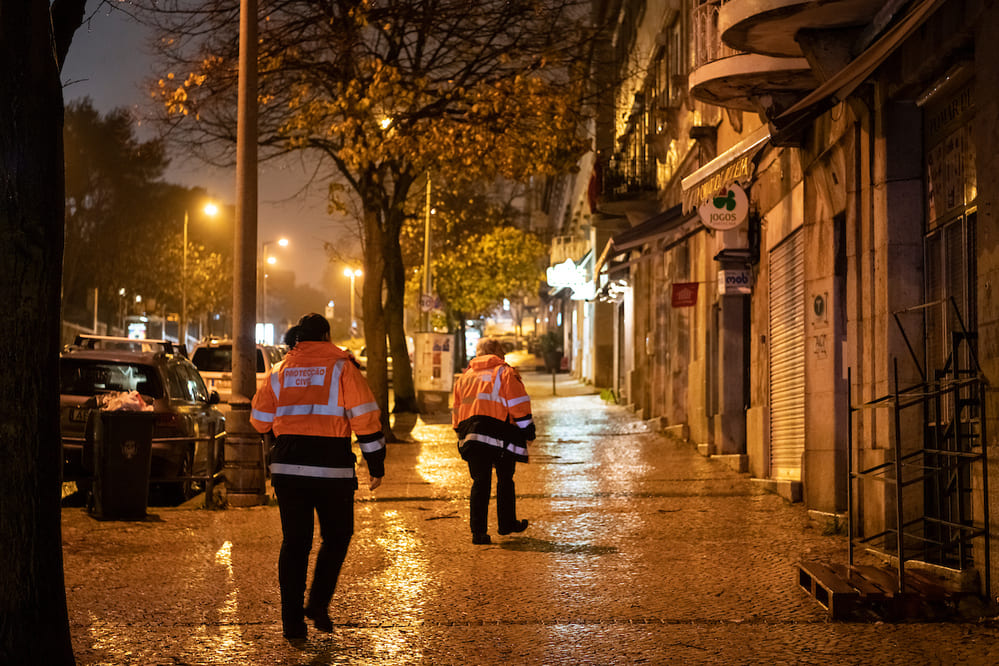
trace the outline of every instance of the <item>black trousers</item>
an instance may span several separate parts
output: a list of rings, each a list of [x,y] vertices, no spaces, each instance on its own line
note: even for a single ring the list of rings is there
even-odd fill
[[[488,507],[491,491],[492,472],[495,468],[497,478],[496,491],[496,504],[498,528],[502,532],[514,526],[517,521],[514,477],[516,461],[512,456],[497,449],[481,447],[471,450],[464,454],[472,480],[470,496],[470,526],[472,534],[484,534],[488,532]]]
[[[274,488],[278,501],[283,537],[279,558],[278,568],[281,597],[282,620],[285,627],[292,627],[303,621],[303,601],[305,597],[307,572],[314,531],[313,514],[318,516],[321,543],[318,551],[307,606],[326,610],[333,596],[341,568],[346,556],[354,528],[353,503],[354,489],[346,484],[338,484],[332,487],[298,487],[282,484]]]

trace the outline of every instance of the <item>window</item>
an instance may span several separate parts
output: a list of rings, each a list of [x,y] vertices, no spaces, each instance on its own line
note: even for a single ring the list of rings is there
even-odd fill
[[[155,399],[163,396],[163,388],[153,367],[142,365],[85,359],[63,358],[60,362],[60,388],[62,393],[71,395],[90,396],[108,392],[135,391]]]
[[[949,359],[952,333],[973,332],[977,329],[975,242],[976,213],[972,212],[944,225],[939,226],[927,234],[925,241],[926,263],[926,302],[940,304],[928,312],[926,337],[927,347],[927,370],[942,369],[950,361],[957,361],[965,368],[969,367],[970,361],[965,350],[960,359]]]
[[[222,345],[215,347],[202,347],[197,349],[191,360],[198,370],[206,372],[231,372],[233,351],[231,345]],[[263,353],[259,347],[256,350],[256,373],[262,373],[267,372]]]
[[[188,400],[195,402],[208,402],[208,391],[203,380],[194,367],[186,363],[176,365],[176,369],[179,375],[184,388],[184,392]]]
[[[202,347],[197,349],[192,357],[192,361],[199,370],[209,372],[231,372],[232,364],[232,350],[231,346],[220,346],[218,347]]]

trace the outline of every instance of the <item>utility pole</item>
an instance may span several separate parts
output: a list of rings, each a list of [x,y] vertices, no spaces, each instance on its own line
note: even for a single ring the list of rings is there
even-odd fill
[[[178,325],[178,344],[184,349],[186,349],[187,309],[187,283],[188,245],[188,234],[189,214],[187,208],[185,208],[183,225],[182,256],[182,272],[181,279],[182,301]]]
[[[227,502],[232,506],[249,506],[262,504],[266,499],[263,440],[250,423],[250,402],[256,390],[256,341],[255,337],[257,242],[257,33],[257,0],[241,0],[239,52],[236,176],[236,223],[234,254],[233,347],[231,412],[227,420],[226,459]]]

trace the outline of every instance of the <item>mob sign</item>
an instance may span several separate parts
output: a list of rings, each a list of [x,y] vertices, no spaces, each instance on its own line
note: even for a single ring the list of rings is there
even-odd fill
[[[700,205],[698,209],[699,216],[704,224],[712,229],[724,231],[736,228],[744,222],[748,215],[749,207],[748,198],[744,190],[737,184],[732,184]]]
[[[750,294],[752,285],[752,275],[748,269],[724,269],[718,271],[718,291],[719,295],[727,295]]]

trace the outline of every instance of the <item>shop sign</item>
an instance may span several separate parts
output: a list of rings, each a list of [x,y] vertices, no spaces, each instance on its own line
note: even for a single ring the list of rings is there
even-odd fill
[[[752,275],[748,269],[724,269],[718,271],[718,293],[721,295],[729,295],[750,294],[752,291]]]
[[[686,307],[690,307],[696,305],[699,285],[696,281],[691,283],[674,283],[672,286],[672,299],[671,303],[673,308]]]
[[[145,339],[147,336],[147,325],[143,322],[129,322],[127,328],[128,330],[127,335],[129,339]]]
[[[733,183],[702,203],[698,208],[699,215],[703,223],[710,228],[723,231],[733,229],[742,224],[748,216],[749,207],[748,198],[742,187]]]
[[[588,281],[585,270],[570,259],[567,259],[563,262],[555,265],[548,268],[546,272],[546,280],[549,286],[556,289],[565,288],[577,288],[581,287]]]

